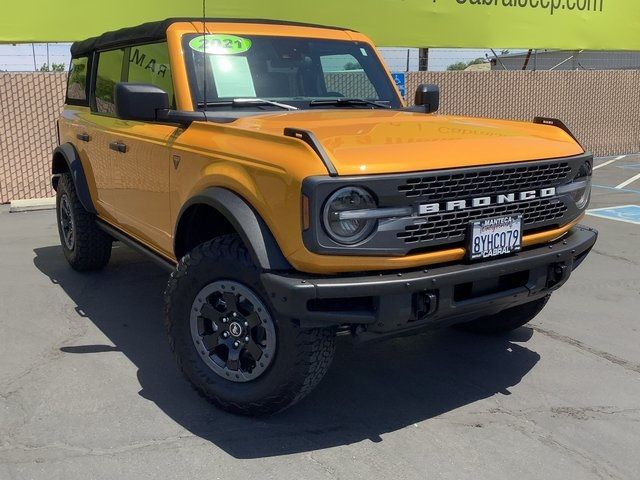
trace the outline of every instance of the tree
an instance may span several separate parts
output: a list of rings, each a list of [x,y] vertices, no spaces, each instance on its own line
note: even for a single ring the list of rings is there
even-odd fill
[[[355,62],[349,62],[344,65],[344,70],[360,70],[363,68],[362,67],[359,63]]]
[[[486,62],[486,60],[482,58],[477,58],[473,60],[468,62],[459,62],[449,65],[447,68],[448,71],[461,71],[466,70],[469,66],[478,64],[482,64]]]
[[[460,71],[465,70],[468,66],[466,62],[458,62],[448,66],[447,69],[449,71]]]
[[[46,63],[40,67],[39,71],[42,72],[64,72],[65,70],[65,64],[63,63],[54,63],[50,66]]]
[[[457,62],[459,63],[454,63],[448,66],[447,69],[448,70],[452,72],[454,71],[465,70],[463,69],[467,68],[467,62]]]

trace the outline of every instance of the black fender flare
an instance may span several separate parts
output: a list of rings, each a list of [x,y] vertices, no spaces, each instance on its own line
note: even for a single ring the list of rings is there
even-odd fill
[[[292,270],[293,268],[284,256],[273,235],[264,221],[260,216],[242,197],[227,189],[219,187],[209,187],[189,199],[181,208],[176,224],[176,230],[180,224],[183,214],[190,207],[197,204],[203,204],[212,207],[222,214],[230,223],[241,238],[248,249],[254,263],[264,270]],[[177,239],[177,230],[174,234],[174,239]]]
[[[86,210],[91,213],[96,214],[97,212],[91,198],[86,176],[78,154],[74,146],[70,143],[65,143],[55,148],[52,157],[52,186],[56,191],[60,175],[66,171],[70,172],[75,186],[76,192],[81,203]],[[63,162],[66,162],[66,169]]]

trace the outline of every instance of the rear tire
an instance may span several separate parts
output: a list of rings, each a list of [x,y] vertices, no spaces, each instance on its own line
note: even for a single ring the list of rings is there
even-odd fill
[[[72,268],[78,271],[89,271],[101,269],[109,263],[112,247],[112,238],[97,226],[95,215],[85,210],[77,195],[73,180],[69,172],[61,175],[58,183],[56,195],[56,206],[58,229],[62,247],[65,256]]]
[[[523,326],[537,316],[548,302],[550,295],[540,299],[505,310],[495,315],[480,318],[470,322],[455,325],[455,328],[466,331],[485,334],[498,334],[511,331]]]
[[[322,379],[329,367],[335,351],[335,335],[331,329],[302,329],[290,319],[275,317],[268,296],[260,282],[260,271],[253,263],[245,246],[238,235],[224,235],[198,246],[182,258],[169,280],[165,296],[167,334],[175,358],[180,369],[198,392],[217,406],[232,413],[255,416],[275,413],[292,405],[308,394]]]

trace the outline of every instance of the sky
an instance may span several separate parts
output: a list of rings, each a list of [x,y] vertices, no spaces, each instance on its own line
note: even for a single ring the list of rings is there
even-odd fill
[[[20,44],[18,45],[0,45],[0,70],[13,71],[34,71],[34,62],[33,49],[35,49],[35,63],[38,69],[47,62],[47,44],[35,44],[33,48],[31,44]],[[463,61],[470,61],[480,57],[484,58],[486,54],[491,55],[491,51],[483,49],[431,49],[429,55],[429,70],[436,71],[443,71],[451,64]],[[409,60],[410,70],[418,70],[418,48],[380,48],[382,55],[390,70],[394,72],[401,72],[406,70],[407,60],[407,52],[409,52]],[[70,57],[69,52],[70,44],[53,44],[49,45],[49,59],[51,63],[64,63],[68,67]]]

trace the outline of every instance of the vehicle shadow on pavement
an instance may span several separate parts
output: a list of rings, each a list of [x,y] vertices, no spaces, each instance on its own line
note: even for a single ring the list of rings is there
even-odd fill
[[[66,262],[58,246],[35,249],[34,265],[62,289],[75,303],[78,314],[97,326],[115,346],[95,345],[66,346],[60,349],[67,354],[94,354],[98,352],[122,352],[137,367],[142,396],[155,404],[173,420],[194,434],[213,443],[236,458],[255,458],[311,451],[369,440],[379,443],[385,433],[392,432],[497,394],[509,395],[509,387],[516,385],[538,363],[539,355],[517,343],[528,340],[533,333],[529,328],[521,328],[508,336],[496,337],[474,335],[448,330],[375,344],[354,349],[347,338],[340,338],[336,358],[326,377],[310,396],[283,413],[267,418],[246,418],[228,414],[209,404],[190,388],[177,369],[166,340],[163,319],[163,292],[167,279],[167,273],[123,246],[114,248],[112,261],[103,272],[83,274],[73,271]],[[470,420],[470,428],[481,426]]]

